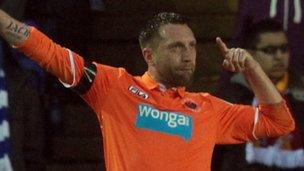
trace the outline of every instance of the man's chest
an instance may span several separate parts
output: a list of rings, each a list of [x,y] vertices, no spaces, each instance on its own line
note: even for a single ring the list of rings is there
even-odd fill
[[[170,96],[163,93],[155,93],[135,85],[131,85],[127,86],[122,86],[122,88],[109,93],[106,100],[103,103],[103,110],[99,113],[104,116],[103,122],[111,122],[110,126],[117,125],[112,129],[117,129],[128,130],[132,132],[132,135],[137,135],[141,137],[149,136],[150,137],[161,137],[173,140],[188,142],[191,141],[210,141],[214,138],[216,129],[215,130],[216,121],[214,116],[212,113],[212,108],[208,102],[201,101],[197,99],[189,97]]]

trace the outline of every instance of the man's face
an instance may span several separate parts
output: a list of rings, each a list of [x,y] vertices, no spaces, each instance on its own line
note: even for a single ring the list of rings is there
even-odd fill
[[[156,46],[153,52],[154,67],[157,73],[159,81],[167,85],[172,86],[186,86],[191,82],[193,74],[195,69],[196,57],[196,41],[193,33],[190,28],[186,25],[176,24],[166,24],[168,25],[161,26],[159,30],[160,39],[158,42],[158,46]]]
[[[277,81],[281,79],[287,71],[288,66],[289,62],[289,56],[290,56],[287,43],[288,43],[287,40],[286,36],[284,32],[266,32],[268,33],[263,33],[259,35],[259,40],[256,46],[255,54],[254,57],[256,60],[261,66],[264,71],[272,81]]]

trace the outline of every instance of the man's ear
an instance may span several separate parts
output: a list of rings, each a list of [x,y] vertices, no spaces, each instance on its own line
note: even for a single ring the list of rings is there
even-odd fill
[[[148,66],[153,65],[154,65],[153,54],[152,49],[150,48],[143,48],[142,50],[142,54],[144,58],[144,59],[148,65]]]

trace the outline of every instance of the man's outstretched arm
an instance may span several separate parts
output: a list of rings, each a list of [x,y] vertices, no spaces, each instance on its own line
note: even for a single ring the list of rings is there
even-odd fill
[[[14,19],[7,14],[2,10],[0,8],[0,31],[1,35],[10,45],[15,46],[19,45],[20,44],[25,41],[28,37],[30,32],[30,30],[29,26]]]
[[[27,25],[18,21],[11,17],[2,10],[0,8],[0,34],[11,46],[15,47],[31,59],[35,61],[46,70],[54,75],[64,82],[74,86],[80,78],[82,74],[82,70],[84,62],[82,57],[65,48],[54,42],[45,35],[35,28]]]

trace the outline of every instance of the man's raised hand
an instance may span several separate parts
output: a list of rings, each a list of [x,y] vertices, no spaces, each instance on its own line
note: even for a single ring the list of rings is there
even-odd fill
[[[242,72],[248,70],[254,69],[258,64],[246,50],[239,48],[227,48],[226,44],[220,39],[222,38],[217,37],[216,40],[216,42],[224,58],[223,63],[223,67],[228,70],[234,72]]]

